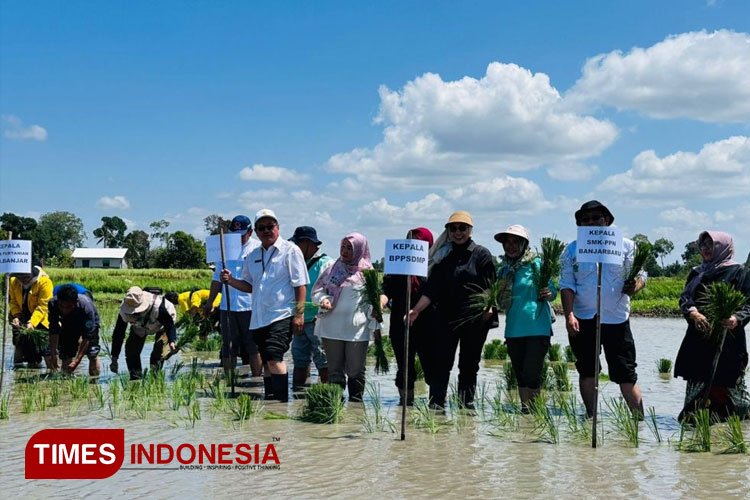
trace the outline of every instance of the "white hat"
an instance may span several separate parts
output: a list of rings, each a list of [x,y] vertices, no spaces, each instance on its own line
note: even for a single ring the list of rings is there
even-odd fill
[[[530,233],[526,228],[521,225],[510,225],[505,231],[495,234],[494,239],[500,243],[504,243],[505,237],[508,235],[512,235],[517,236],[524,239],[528,242],[530,242]]]
[[[271,218],[275,220],[278,224],[278,220],[275,214],[272,210],[268,209],[262,209],[255,214],[254,222],[254,226],[258,221],[263,218]]]
[[[138,314],[147,310],[150,306],[153,299],[152,294],[143,290],[139,287],[133,285],[128,291],[120,307],[121,312],[128,314]]]

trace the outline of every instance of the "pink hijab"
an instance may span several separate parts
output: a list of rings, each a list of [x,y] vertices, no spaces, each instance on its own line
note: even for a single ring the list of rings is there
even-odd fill
[[[344,286],[361,286],[364,282],[364,278],[361,271],[367,269],[372,269],[371,259],[368,242],[362,234],[354,232],[344,237],[342,241],[347,240],[351,243],[353,250],[353,256],[350,261],[344,262],[340,256],[334,264],[325,270],[318,280],[315,287],[314,292],[324,287],[327,294],[333,296],[332,306],[335,307]]]

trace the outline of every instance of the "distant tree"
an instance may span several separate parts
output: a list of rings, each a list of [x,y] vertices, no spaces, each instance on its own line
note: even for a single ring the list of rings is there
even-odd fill
[[[13,232],[13,239],[31,240],[33,237],[33,233],[37,226],[37,221],[32,218],[19,216],[13,213],[5,212],[0,217],[0,227],[7,232]],[[4,239],[7,238],[7,234],[6,234]]]
[[[152,262],[155,267],[164,268],[206,268],[205,260],[206,256],[204,244],[192,236],[182,231],[177,231],[169,235],[166,247],[154,253]]]
[[[50,258],[46,263],[47,267],[62,268],[71,268],[75,267],[75,260],[72,256],[73,249],[66,248],[56,255]]]
[[[699,250],[698,245],[695,241],[691,241],[685,245],[685,251],[681,255],[684,264],[689,268],[694,267],[698,265],[702,262],[702,258]]]
[[[72,249],[83,245],[84,237],[84,228],[82,220],[72,213],[64,211],[45,213],[40,218],[33,234],[32,250],[34,259],[44,264],[53,257],[57,256],[65,249]]]
[[[750,269],[750,254],[749,252],[747,259],[745,263],[745,267],[748,269]]]
[[[220,216],[216,214],[212,214],[204,218],[204,225],[206,230],[209,234],[214,235],[219,234],[219,229],[220,227],[227,231],[230,221],[224,219]]]
[[[372,265],[375,270],[382,272],[384,271],[384,258],[379,259],[381,260],[372,261]]]
[[[160,245],[166,245],[169,238],[169,234],[166,230],[170,224],[167,220],[161,219],[161,220],[152,222],[149,226],[152,230],[151,239],[160,241]]]
[[[147,268],[149,264],[150,241],[149,236],[145,231],[139,230],[133,230],[125,238],[123,244],[125,248],[128,248],[127,257],[128,265],[132,268]]]
[[[674,249],[674,244],[669,240],[665,238],[659,238],[654,242],[653,246],[655,257],[660,259],[661,267],[664,268],[664,257],[671,253]]]
[[[125,233],[127,229],[126,223],[120,218],[116,216],[111,217],[101,217],[102,226],[94,230],[93,233],[94,237],[99,238],[97,243],[103,243],[105,248],[119,248],[123,246],[125,238]]]

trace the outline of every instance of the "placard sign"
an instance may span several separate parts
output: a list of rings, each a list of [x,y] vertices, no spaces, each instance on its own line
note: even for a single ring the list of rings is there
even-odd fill
[[[31,273],[31,256],[32,242],[27,240],[5,240],[0,242],[0,273]]]
[[[384,272],[388,274],[417,276],[426,277],[428,270],[428,243],[422,240],[410,239],[400,239],[396,240],[386,240]]]
[[[226,233],[224,236],[225,260],[240,260],[242,253],[242,243],[241,239],[242,235],[239,233]],[[219,234],[206,237],[206,263],[220,263],[222,260],[221,255],[220,238]]]
[[[615,227],[579,226],[576,247],[576,262],[587,262],[622,265],[624,260],[623,238],[621,230]]]

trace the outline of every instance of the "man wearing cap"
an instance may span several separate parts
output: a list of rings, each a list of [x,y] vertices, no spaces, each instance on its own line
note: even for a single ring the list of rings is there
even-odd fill
[[[54,298],[49,302],[50,342],[50,348],[54,364],[57,365],[56,355],[58,351],[62,360],[62,369],[67,373],[73,373],[85,355],[88,359],[89,376],[98,377],[100,373],[100,363],[98,357],[100,351],[99,336],[100,318],[97,310],[91,298],[78,290],[72,283],[59,286]]]
[[[229,287],[229,296],[230,308],[228,312],[226,298],[219,303],[220,313],[220,325],[222,336],[222,363],[226,374],[230,375],[235,369],[237,355],[243,356],[243,365],[248,361],[253,376],[261,376],[262,364],[258,348],[253,340],[249,330],[252,312],[252,294]],[[242,271],[247,256],[261,244],[251,238],[252,232],[251,220],[246,215],[237,215],[231,221],[229,229],[232,233],[241,235],[242,251],[238,260],[226,260],[225,265],[233,274],[239,275]],[[220,280],[221,267],[217,266],[214,273],[207,302],[204,306],[204,312],[208,318],[214,306],[215,300],[222,290],[223,286]]]
[[[623,247],[625,255],[623,265],[606,264],[602,266],[601,311],[601,344],[604,349],[611,381],[619,384],[622,395],[632,410],[643,414],[642,396],[637,382],[635,345],[629,323],[630,297],[645,286],[646,276],[644,272],[632,283],[625,282],[625,278],[633,262],[635,245],[631,239],[623,238]],[[559,285],[569,341],[577,359],[576,366],[579,373],[579,383],[581,394],[589,415],[593,414],[596,383],[595,364],[595,343],[597,300],[597,269],[595,263],[577,263],[576,258],[576,241],[572,241],[565,249],[561,257],[562,267]],[[583,204],[575,214],[576,224],[580,226],[610,226],[614,221],[614,217],[606,206],[595,200]]]
[[[316,230],[309,226],[296,227],[294,234],[289,240],[296,244],[300,249],[306,262],[310,285],[306,289],[303,332],[295,335],[292,344],[292,353],[294,365],[293,378],[293,387],[300,387],[304,386],[310,373],[310,367],[311,359],[315,363],[321,383],[326,383],[328,374],[327,361],[325,353],[321,346],[320,339],[314,333],[318,307],[313,305],[311,297],[312,287],[324,269],[332,264],[333,260],[324,253],[318,251],[322,242],[318,239]]]
[[[278,220],[274,212],[268,209],[263,209],[255,214],[254,228],[262,244],[250,253],[246,259],[240,279],[232,277],[232,272],[227,268],[220,273],[221,281],[245,292],[252,292],[253,313],[251,319],[250,328],[261,355],[268,376],[264,377],[265,395],[284,402],[288,402],[288,374],[283,358],[290,345],[293,334],[302,333],[304,326],[304,302],[309,279],[303,254],[297,245],[280,238]]]
[[[111,352],[112,361],[110,367],[113,372],[117,373],[119,356],[125,336],[126,329],[130,324],[130,331],[125,346],[125,356],[131,380],[141,379],[142,374],[140,355],[148,335],[154,334],[155,338],[154,346],[150,356],[150,365],[152,369],[160,368],[163,359],[168,352],[176,353],[176,312],[173,304],[160,295],[144,291],[139,287],[135,286],[130,288],[121,304],[116,324],[113,332]]]

